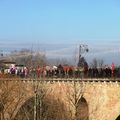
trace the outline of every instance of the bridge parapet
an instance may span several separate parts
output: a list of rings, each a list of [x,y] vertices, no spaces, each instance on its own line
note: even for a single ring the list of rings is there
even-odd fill
[[[104,79],[100,78],[92,78],[94,79],[88,78],[81,79],[77,78],[35,78],[37,79],[31,78],[33,79],[25,78],[0,78],[0,81],[4,82],[9,81],[10,82],[11,81],[15,81],[15,82],[19,81],[28,82],[36,82],[34,81],[43,82],[111,82],[109,83],[114,82],[119,83],[120,81],[120,79],[114,79],[102,78]]]

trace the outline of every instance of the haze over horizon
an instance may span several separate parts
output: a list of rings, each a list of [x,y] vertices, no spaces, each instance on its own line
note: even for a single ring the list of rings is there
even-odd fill
[[[117,0],[102,0],[98,1],[94,0],[83,0],[85,1],[79,0],[50,0],[52,1],[46,0],[43,1],[39,0],[22,0],[18,1],[14,0],[1,0],[0,3],[0,49],[6,52],[9,52],[13,50],[19,50],[23,48],[27,48],[31,49],[32,47],[37,50],[44,51],[48,57],[69,57],[73,56],[76,46],[79,46],[79,44],[86,44],[89,46],[90,52],[84,56],[89,60],[93,58],[99,58],[104,59],[108,63],[114,62],[119,65],[120,53],[120,48],[119,50],[120,42],[120,33],[119,35],[120,27],[120,2]]]

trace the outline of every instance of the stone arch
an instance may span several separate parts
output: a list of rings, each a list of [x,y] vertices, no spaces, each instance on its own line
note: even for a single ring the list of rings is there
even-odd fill
[[[85,98],[83,97],[81,97],[78,103],[77,114],[77,119],[80,120],[89,120],[89,111],[88,104]]]
[[[116,120],[120,120],[120,114],[116,119]]]
[[[16,108],[12,117],[13,120],[17,114],[22,106],[24,106],[25,103],[31,99],[34,98],[34,93],[33,95],[27,96],[23,99],[22,100],[18,105]]]
[[[33,114],[34,109],[33,111],[34,107],[33,105],[35,104],[33,104],[34,100],[34,97],[29,97],[20,107],[17,112],[15,116],[14,115],[14,120],[26,120],[26,119],[31,117],[34,113]],[[27,114],[28,113],[30,114]],[[30,118],[30,120],[31,120],[31,119]]]
[[[70,120],[69,115],[70,114],[66,112],[67,108],[66,110],[64,103],[59,99],[60,100],[56,99],[55,100],[52,96],[52,100],[51,98],[45,98],[43,102],[44,109],[43,107],[42,112],[42,118],[47,117],[44,119],[49,120],[58,119],[62,120],[66,119],[64,120]],[[25,102],[21,105],[21,107],[17,112],[13,120],[25,120],[30,119],[28,120],[33,120],[34,116],[34,104],[35,100],[34,102],[35,98],[33,97],[30,98]],[[42,119],[40,117],[40,108],[41,107],[37,106],[37,118],[38,120]]]

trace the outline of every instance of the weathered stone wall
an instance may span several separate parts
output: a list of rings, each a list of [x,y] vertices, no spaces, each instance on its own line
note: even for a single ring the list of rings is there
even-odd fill
[[[120,112],[120,92],[119,94],[120,88],[120,84],[118,83],[90,83],[92,84],[86,83],[86,88],[87,88],[85,93],[85,97],[88,103],[89,108],[89,112],[90,120],[114,120],[119,116]],[[87,90],[88,88],[88,92]]]
[[[120,112],[120,83],[112,82],[78,82],[52,82],[45,82],[41,84],[40,83],[29,81],[31,82],[15,81],[10,81],[12,82],[7,81],[5,82],[1,82],[0,85],[0,98],[1,102],[3,102],[5,106],[4,105],[4,110],[3,112],[6,120],[8,119],[12,119],[17,113],[17,112],[24,103],[30,98],[35,96],[35,91],[36,93],[35,86],[39,87],[38,88],[37,90],[39,90],[39,88],[43,87],[47,89],[47,95],[54,96],[57,100],[58,98],[62,101],[63,101],[68,109],[71,109],[72,105],[70,108],[70,101],[69,97],[73,95],[75,91],[77,95],[78,94],[79,94],[78,97],[80,99],[79,97],[84,97],[87,102],[89,110],[89,120],[114,120],[119,116]],[[74,109],[71,110],[73,110],[72,112],[74,113]]]

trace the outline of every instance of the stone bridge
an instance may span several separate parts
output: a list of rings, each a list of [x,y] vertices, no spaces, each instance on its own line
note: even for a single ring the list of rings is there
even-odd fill
[[[78,103],[79,104],[81,99],[84,99],[87,110],[87,115],[89,120],[119,120],[117,119],[120,114],[120,80],[116,79],[65,79],[59,79],[61,78],[55,79],[27,79],[2,79],[1,77],[0,82],[0,106],[1,120],[13,120],[22,106],[30,99],[36,97],[36,94],[39,94],[40,90],[44,89],[47,92],[44,92],[46,96],[51,96],[51,98],[56,100],[58,99],[63,102],[66,107],[66,111],[72,110],[72,116],[70,117],[74,117],[76,109],[74,105]],[[73,104],[70,103],[74,102],[73,103]]]

